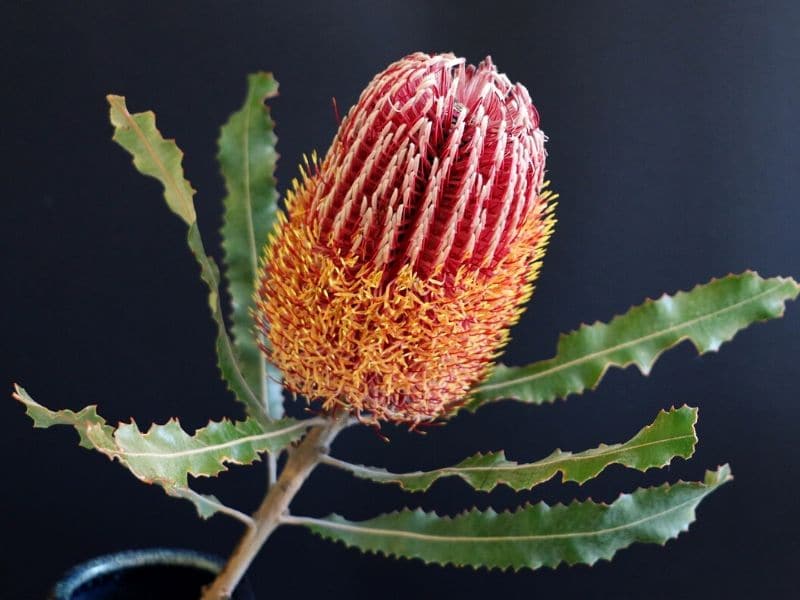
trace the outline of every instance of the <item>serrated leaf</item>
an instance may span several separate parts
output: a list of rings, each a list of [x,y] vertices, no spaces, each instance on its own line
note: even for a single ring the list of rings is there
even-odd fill
[[[782,316],[785,302],[797,298],[800,288],[793,279],[780,277],[763,279],[752,271],[738,275],[731,275],[671,296],[665,295],[655,301],[649,300],[604,324],[585,325],[560,339],[555,357],[523,367],[498,366],[484,382],[475,387],[464,408],[472,411],[489,402],[502,399],[513,399],[536,404],[549,402],[596,387],[609,368],[635,365],[646,375],[660,354],[686,340],[690,340],[700,354],[715,351],[739,331],[754,323]]]
[[[636,542],[664,544],[686,530],[695,519],[695,509],[702,499],[732,478],[728,466],[724,465],[716,471],[707,471],[704,482],[684,482],[639,490],[621,496],[610,505],[589,501],[551,506],[541,503],[522,507],[514,512],[481,511],[474,509],[451,518],[416,510],[405,510],[358,522],[351,522],[336,514],[325,518],[287,517],[283,522],[305,526],[318,535],[364,551],[405,558],[416,558],[434,564],[520,570],[526,568],[555,567],[563,563],[592,565],[599,560],[610,560],[616,552]]]
[[[190,226],[187,239],[188,244],[201,269],[201,278],[209,290],[208,305],[217,328],[215,344],[219,368],[224,380],[237,399],[244,404],[248,414],[266,427],[270,424],[270,420],[260,399],[246,381],[242,372],[231,340],[227,333],[223,316],[223,311],[219,294],[220,275],[219,269],[214,260],[205,253],[202,240],[196,222]]]
[[[15,385],[13,397],[25,405],[28,416],[33,420],[34,428],[48,428],[53,426],[62,425],[72,426],[77,432],[80,438],[79,446],[90,449],[114,450],[113,438],[113,428],[107,424],[105,420],[98,415],[96,405],[87,406],[77,412],[68,409],[56,411],[52,411],[40,405],[33,400],[22,387]],[[95,428],[94,439],[90,439],[88,434],[89,428]]]
[[[221,130],[218,157],[227,188],[227,195],[224,201],[224,223],[222,229],[222,243],[225,254],[224,259],[232,306],[232,334],[243,377],[259,398],[263,398],[268,415],[272,418],[280,418],[283,414],[281,387],[270,389],[268,381],[280,380],[280,373],[271,364],[269,368],[257,344],[251,313],[260,257],[264,245],[276,219],[278,197],[274,172],[278,155],[275,150],[276,138],[272,119],[265,101],[277,95],[278,85],[271,73],[258,72],[249,76],[247,95],[243,107],[231,116]]]
[[[206,254],[198,227],[192,198],[194,191],[184,176],[182,161],[183,154],[173,140],[165,140],[157,129],[154,114],[149,112],[131,114],[127,109],[124,97],[109,94],[110,120],[115,129],[113,139],[133,156],[133,163],[140,172],[158,179],[164,187],[164,196],[168,205],[188,226],[187,242],[201,269],[201,276],[208,288],[211,313],[217,327],[216,346],[219,368],[228,386],[247,409],[250,416],[266,426],[269,422],[260,399],[249,386],[237,361],[233,346],[225,327],[219,295],[219,270],[213,259]]]
[[[131,115],[127,109],[124,96],[108,95],[107,99],[110,106],[110,120],[115,129],[113,139],[133,156],[134,166],[142,173],[157,179],[164,185],[164,195],[169,208],[189,226],[197,220],[192,197],[195,191],[184,177],[182,165],[183,153],[177,146],[174,140],[167,140],[162,137],[156,126],[154,113],[150,111]]]
[[[167,494],[173,497],[188,500],[193,504],[199,517],[204,520],[209,518],[220,512],[225,512],[227,508],[219,499],[212,495],[201,494],[187,487],[173,486],[166,486],[165,484],[164,489]]]
[[[33,419],[35,427],[45,428],[56,425],[71,425],[80,435],[82,447],[97,450],[112,459],[116,459],[141,481],[159,484],[171,495],[191,499],[201,515],[210,513],[212,501],[219,503],[216,499],[196,494],[189,489],[188,476],[203,477],[217,476],[229,464],[249,464],[260,459],[260,453],[278,451],[301,438],[307,428],[314,424],[313,420],[299,421],[288,419],[271,423],[266,428],[251,418],[238,422],[229,421],[211,422],[191,435],[182,429],[177,420],[171,420],[163,425],[152,425],[147,432],[142,432],[135,423],[121,424],[114,428],[98,415],[94,406],[85,408],[78,412],[67,410],[53,411],[35,402],[23,388],[15,386],[14,397],[25,405],[27,414]]]
[[[187,475],[210,477],[215,476],[226,469],[227,464],[249,465],[259,459],[259,453],[279,451],[301,437],[309,425],[302,421],[287,420],[274,422],[265,430],[253,418],[238,422],[224,420],[217,422],[213,421],[191,435],[183,430],[177,420],[171,420],[162,425],[153,424],[147,432],[142,432],[135,423],[119,424],[114,435],[116,446],[115,456],[143,481],[166,481],[179,485],[188,485]],[[89,437],[93,434],[90,428]]]
[[[694,426],[697,420],[697,409],[684,406],[670,411],[660,411],[653,423],[640,430],[634,437],[622,444],[601,445],[597,448],[576,453],[557,450],[544,459],[531,463],[519,463],[507,460],[503,452],[479,453],[453,466],[424,472],[392,473],[380,468],[348,464],[329,457],[326,461],[349,471],[357,477],[381,483],[395,483],[409,491],[425,491],[438,479],[456,475],[479,491],[490,491],[502,483],[517,491],[530,489],[561,473],[563,481],[573,481],[581,484],[597,475],[611,464],[619,464],[642,471],[665,466],[675,457],[689,458],[693,453],[697,439]]]

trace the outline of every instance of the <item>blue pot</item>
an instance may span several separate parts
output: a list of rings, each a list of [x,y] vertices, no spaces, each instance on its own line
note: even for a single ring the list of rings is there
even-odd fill
[[[71,569],[54,587],[49,600],[198,600],[202,587],[211,582],[223,565],[223,559],[189,550],[157,548],[127,551],[98,557]],[[242,581],[231,600],[256,600],[247,581]]]

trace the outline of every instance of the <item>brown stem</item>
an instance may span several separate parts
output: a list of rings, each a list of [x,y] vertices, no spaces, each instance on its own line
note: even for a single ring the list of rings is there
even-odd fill
[[[270,489],[262,504],[252,516],[255,526],[247,530],[223,569],[212,584],[204,590],[201,600],[225,600],[229,599],[240,580],[264,543],[280,523],[281,517],[286,514],[290,503],[303,484],[328,450],[330,443],[347,423],[347,417],[339,419],[331,419],[328,423],[312,428],[307,435],[297,447],[290,451],[287,462],[277,481]]]

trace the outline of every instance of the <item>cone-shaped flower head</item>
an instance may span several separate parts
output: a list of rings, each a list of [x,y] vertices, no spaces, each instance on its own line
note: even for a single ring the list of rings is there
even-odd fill
[[[418,424],[438,418],[457,406],[472,385],[486,375],[529,296],[553,224],[551,194],[542,190],[545,163],[544,136],[527,90],[498,72],[489,57],[476,67],[450,54],[431,56],[419,52],[399,60],[374,78],[344,120],[322,164],[309,164],[288,195],[286,210],[268,244],[256,300],[256,322],[266,341],[264,350],[283,373],[288,388],[312,401],[320,399],[324,410],[346,409],[364,419]]]

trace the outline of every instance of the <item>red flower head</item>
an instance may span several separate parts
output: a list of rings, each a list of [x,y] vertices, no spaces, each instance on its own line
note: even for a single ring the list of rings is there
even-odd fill
[[[433,55],[415,53],[396,62],[374,78],[344,120],[321,166],[314,163],[295,184],[267,249],[257,296],[256,323],[269,342],[268,357],[282,370],[288,388],[331,411],[341,407],[365,420],[418,424],[436,419],[456,407],[470,388],[487,373],[529,296],[554,222],[552,195],[542,189],[546,152],[538,114],[526,89],[498,72],[488,57],[476,67],[451,54]]]

